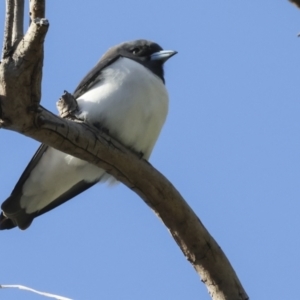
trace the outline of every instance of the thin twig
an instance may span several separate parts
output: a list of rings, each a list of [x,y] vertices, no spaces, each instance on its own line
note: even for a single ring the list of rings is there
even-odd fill
[[[57,295],[44,292],[41,292],[25,286],[21,285],[0,285],[0,288],[17,288],[23,290],[29,291],[43,296],[53,298],[57,300],[72,300],[72,299]]]
[[[15,3],[14,10],[13,30],[12,35],[12,45],[14,46],[22,39],[23,35],[23,31],[24,13],[24,0],[15,0],[14,5]]]
[[[11,49],[12,43],[13,19],[14,21],[14,0],[6,0],[6,13],[5,26],[4,39],[2,53],[2,59],[3,59],[8,56]]]

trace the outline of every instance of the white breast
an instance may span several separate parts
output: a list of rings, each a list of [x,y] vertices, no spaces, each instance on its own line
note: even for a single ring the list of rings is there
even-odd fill
[[[104,70],[101,77],[106,79],[101,81],[86,93],[81,96],[77,99],[79,107],[81,111],[80,117],[91,123],[98,122],[109,130],[109,133],[125,145],[143,153],[145,158],[149,158],[151,152],[165,121],[168,109],[168,96],[166,88],[161,79],[139,63],[127,58],[120,58]]]

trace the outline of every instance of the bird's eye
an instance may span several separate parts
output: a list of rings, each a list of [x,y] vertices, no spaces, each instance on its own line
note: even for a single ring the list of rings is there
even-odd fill
[[[134,54],[138,54],[136,53],[140,52],[140,48],[134,48],[130,51]]]

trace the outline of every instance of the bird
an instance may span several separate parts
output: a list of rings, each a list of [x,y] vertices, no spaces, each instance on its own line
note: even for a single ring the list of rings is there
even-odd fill
[[[178,52],[173,50],[165,50],[158,44],[148,40],[141,39],[121,43],[109,49],[100,59],[94,68],[84,77],[75,90],[73,95],[78,104],[78,112],[75,117],[92,126],[100,125],[108,130],[109,134],[125,146],[140,154],[143,159],[148,160],[166,119],[168,111],[169,98],[164,79],[164,63]],[[109,180],[114,181],[113,177],[104,170],[83,160],[57,150],[42,143],[24,171],[9,197],[1,204],[0,225],[0,230],[18,227],[23,230],[27,229],[35,218],[55,208],[83,192],[97,183]]]

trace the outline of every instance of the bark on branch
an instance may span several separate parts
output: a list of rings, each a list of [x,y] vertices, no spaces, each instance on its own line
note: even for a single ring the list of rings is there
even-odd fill
[[[3,57],[0,67],[0,124],[3,128],[15,131],[37,140],[57,149],[70,154],[94,164],[104,169],[139,195],[164,223],[188,260],[193,266],[207,287],[212,299],[221,299],[244,300],[248,297],[228,260],[219,246],[211,236],[198,218],[173,185],[160,173],[146,161],[139,159],[136,155],[105,133],[90,127],[85,124],[58,117],[40,106],[43,52],[43,43],[48,27],[48,23],[44,18],[45,3],[41,0],[30,0],[31,17],[32,21],[26,34],[22,38],[23,42],[12,46],[13,32],[11,23],[17,24],[16,19],[20,20],[19,14],[22,8],[14,9],[10,6],[22,6],[22,1],[14,1],[7,0],[7,13]],[[66,111],[62,111],[63,116]]]
[[[14,0],[6,0],[6,17],[5,22],[4,37],[2,53],[2,59],[9,55],[9,50],[11,49],[12,43],[12,38],[13,34],[12,33],[13,29],[14,11]]]
[[[30,10],[29,15],[30,13],[31,20],[33,20],[37,18],[44,18],[45,16],[45,0],[29,0],[30,2]]]
[[[24,11],[24,0],[15,0],[14,14],[15,18],[14,17],[15,22],[14,23],[12,39],[14,44],[18,43],[22,38],[23,36],[23,29]]]

